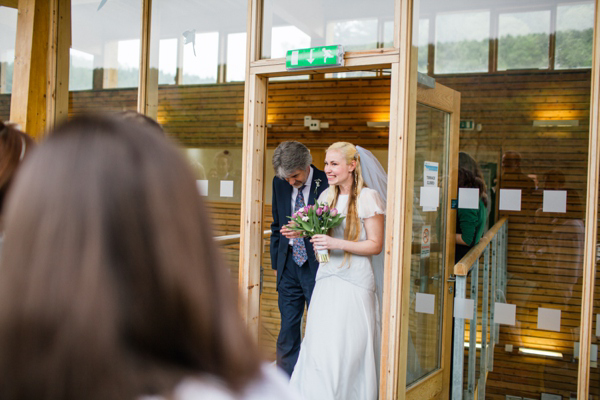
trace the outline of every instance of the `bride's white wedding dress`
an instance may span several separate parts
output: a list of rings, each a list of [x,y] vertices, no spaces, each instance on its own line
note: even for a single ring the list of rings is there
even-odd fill
[[[291,378],[291,385],[307,400],[365,400],[376,399],[378,392],[380,325],[374,275],[370,256],[350,255],[344,263],[344,253],[340,250],[330,250],[330,262],[319,265],[307,319],[305,335],[302,342],[298,360]],[[360,241],[366,239],[364,220],[378,214],[385,214],[385,208],[379,194],[373,189],[363,188],[357,200],[358,215],[361,221]],[[346,216],[348,195],[339,195],[336,208]],[[333,237],[344,238],[345,218],[341,225],[333,230]],[[319,202],[326,200],[328,189],[321,194]]]

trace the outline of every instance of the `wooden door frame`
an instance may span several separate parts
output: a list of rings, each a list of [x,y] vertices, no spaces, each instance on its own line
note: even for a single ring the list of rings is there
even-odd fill
[[[442,323],[441,336],[442,340],[440,369],[432,373],[409,387],[406,391],[406,399],[422,399],[445,398],[443,393],[449,393],[450,389],[451,369],[452,324],[453,312],[453,297],[448,290],[450,286],[448,280],[453,271],[455,248],[456,209],[452,209],[451,200],[457,198],[458,158],[459,144],[460,104],[460,93],[442,85],[436,84],[434,89],[419,87],[417,91],[417,103],[425,105],[445,112],[449,114],[449,131],[450,139],[448,145],[448,186],[446,202],[445,257],[443,284],[444,296],[442,314]],[[408,238],[405,242],[406,265],[411,266],[411,254],[412,240]],[[412,215],[413,204],[412,185],[410,194],[408,192],[406,216]],[[404,269],[407,275],[403,289],[406,294],[410,293],[410,267]],[[413,137],[409,154],[414,167],[414,157],[416,152],[414,142],[414,135],[410,135]],[[406,331],[405,338],[408,334],[409,314],[407,309],[402,325]],[[407,218],[405,222],[407,232],[412,232],[412,218]],[[407,171],[412,181],[415,171]]]
[[[394,399],[405,396],[406,351],[402,352],[401,321],[400,315],[406,312],[405,302],[402,302],[403,275],[399,267],[404,259],[404,246],[394,246],[393,243],[403,243],[405,235],[404,217],[406,197],[406,171],[409,131],[409,108],[414,112],[416,104],[416,49],[412,47],[412,0],[395,0],[395,17],[394,48],[345,53],[345,67],[326,70],[328,73],[377,68],[392,68],[390,97],[389,170],[385,257],[385,281],[383,307],[382,353],[380,399]],[[240,310],[252,335],[257,341],[259,336],[260,270],[262,252],[263,196],[266,143],[266,98],[268,77],[277,76],[323,73],[323,70],[314,71],[288,72],[285,68],[285,59],[260,60],[262,2],[258,0],[249,0],[247,24],[247,61],[244,112],[243,145],[242,202],[240,231],[239,282]]]

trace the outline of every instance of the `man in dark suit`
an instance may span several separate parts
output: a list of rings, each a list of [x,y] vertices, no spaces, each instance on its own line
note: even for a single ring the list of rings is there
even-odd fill
[[[272,212],[273,218],[270,246],[271,262],[277,278],[278,302],[281,318],[281,327],[277,343],[277,365],[291,376],[298,357],[301,341],[301,321],[305,306],[309,304],[314,286],[318,264],[313,247],[308,238],[299,237],[299,233],[288,229],[289,217],[302,206],[313,204],[320,194],[328,185],[325,173],[311,165],[312,157],[307,147],[297,141],[288,141],[280,144],[274,152],[273,165],[276,176],[273,180]]]

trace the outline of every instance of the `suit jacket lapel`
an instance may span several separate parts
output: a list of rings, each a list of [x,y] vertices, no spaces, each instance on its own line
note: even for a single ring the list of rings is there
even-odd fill
[[[285,181],[286,184],[282,185],[283,187],[283,194],[282,198],[287,200],[284,203],[283,209],[285,220],[281,221],[281,225],[284,225],[288,223],[287,217],[292,215],[291,202],[292,194],[292,190],[293,190],[292,186],[286,183]]]
[[[314,204],[315,202],[315,193],[319,190],[316,186],[315,180],[320,180],[317,176],[317,170],[314,166],[310,165],[313,169],[313,174],[310,189],[308,203],[306,204]]]

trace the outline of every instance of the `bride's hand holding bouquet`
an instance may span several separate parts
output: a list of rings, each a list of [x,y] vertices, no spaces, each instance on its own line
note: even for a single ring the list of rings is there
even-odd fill
[[[337,209],[329,207],[327,203],[321,203],[316,202],[315,205],[306,206],[301,208],[290,217],[290,223],[286,226],[290,230],[301,232],[305,236],[312,237],[316,235],[325,236],[329,230],[340,225],[345,217],[339,213]],[[328,247],[317,249],[317,260],[321,263],[327,263],[329,260]],[[327,238],[333,239],[326,235]]]

